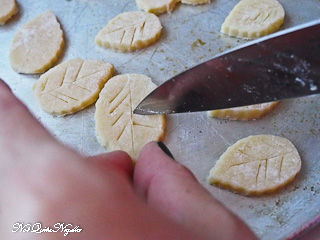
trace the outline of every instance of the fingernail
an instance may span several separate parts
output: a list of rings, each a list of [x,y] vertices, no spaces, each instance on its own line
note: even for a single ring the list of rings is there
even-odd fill
[[[174,160],[175,160],[175,159],[170,151],[167,147],[162,141],[158,141],[157,143],[160,148],[161,148],[163,152],[167,154],[168,156]]]

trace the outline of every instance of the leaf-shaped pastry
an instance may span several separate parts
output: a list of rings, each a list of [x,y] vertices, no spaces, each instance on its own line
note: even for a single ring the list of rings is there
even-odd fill
[[[109,80],[105,85],[99,96],[96,106],[95,118],[96,122],[96,134],[99,142],[109,150],[121,150],[125,151],[131,156],[133,160],[136,160],[141,149],[147,142],[160,140],[164,136],[165,124],[165,117],[160,115],[137,115],[132,113],[135,108],[156,86],[148,76],[137,74],[127,74],[116,76]]]
[[[16,72],[23,73],[42,73],[49,69],[58,58],[62,51],[64,44],[63,33],[55,16],[51,11],[47,11],[24,25],[20,29],[16,34],[11,45],[10,55],[11,65]]]
[[[74,113],[88,106],[96,101],[102,88],[109,78],[113,77],[114,69],[113,65],[97,60],[83,60],[79,58],[67,61],[51,69],[40,77],[38,81],[34,84],[33,89],[34,94],[43,109],[49,113],[56,115],[64,115]]]
[[[10,18],[18,12],[18,8],[15,0],[0,0],[0,25],[4,25]]]
[[[284,10],[280,3],[276,0],[241,0],[233,9],[223,23],[221,28],[221,32],[226,34],[232,36],[251,39],[260,37],[274,32],[278,30],[283,23],[285,15]]]
[[[172,12],[175,6],[181,0],[136,0],[136,2],[139,8],[147,12],[153,13],[158,15],[164,13],[168,12]]]
[[[156,42],[159,38],[161,33],[162,27],[159,18],[155,15],[151,13],[141,12],[126,12],[120,14],[110,21],[97,35],[95,39],[95,43],[103,47],[122,51],[124,52],[133,51],[147,47]]]
[[[233,120],[253,120],[258,119],[264,116],[269,113],[277,106],[279,102],[271,102],[269,103],[257,104],[248,106],[238,107],[218,110],[208,111],[208,115],[212,117]]]
[[[230,189],[239,193],[247,195],[259,195],[267,193],[271,193],[283,187],[291,182],[299,172],[301,168],[301,160],[298,151],[289,140],[281,137],[270,135],[254,135],[240,140],[228,148],[226,152],[222,155],[210,172],[209,182],[218,186]]]
[[[187,4],[195,5],[202,4],[210,3],[210,0],[181,0],[182,3]]]

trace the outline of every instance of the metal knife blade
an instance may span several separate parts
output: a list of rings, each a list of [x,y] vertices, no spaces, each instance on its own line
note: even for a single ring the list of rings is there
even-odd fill
[[[311,95],[320,93],[320,19],[312,22],[272,34],[221,54],[210,60],[180,74],[167,81],[152,92],[135,108],[134,113],[145,115],[203,111],[228,108],[255,104]]]

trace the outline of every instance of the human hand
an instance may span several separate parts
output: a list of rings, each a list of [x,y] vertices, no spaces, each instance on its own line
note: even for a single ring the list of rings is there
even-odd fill
[[[150,143],[143,149],[134,170],[131,159],[126,153],[119,151],[88,158],[81,156],[73,150],[67,148],[54,139],[32,116],[24,105],[16,99],[9,88],[0,79],[0,197],[1,215],[0,233],[1,239],[65,239],[63,233],[50,233],[12,232],[14,224],[18,222],[28,224],[41,223],[43,228],[49,227],[53,230],[56,223],[72,224],[72,228],[78,225],[82,232],[68,233],[68,239],[159,239],[163,240],[168,239],[256,239],[250,230],[236,217],[215,200],[209,194],[196,180],[190,171],[176,162],[163,151],[165,148],[162,144]]]

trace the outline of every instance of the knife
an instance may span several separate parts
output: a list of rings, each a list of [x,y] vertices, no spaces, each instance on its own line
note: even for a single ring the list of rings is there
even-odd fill
[[[248,43],[219,55],[178,75],[167,81],[150,93],[135,109],[134,113],[143,115],[191,112],[212,110],[257,104],[316,94],[320,93],[320,19],[312,22],[281,31]]]

